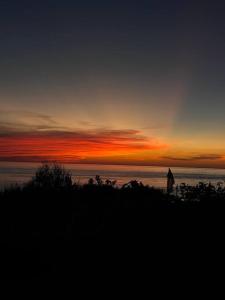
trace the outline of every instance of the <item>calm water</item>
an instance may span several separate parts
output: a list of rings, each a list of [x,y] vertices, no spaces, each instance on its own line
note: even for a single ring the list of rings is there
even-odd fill
[[[112,166],[90,165],[66,164],[64,167],[71,171],[74,181],[81,183],[87,182],[88,179],[96,175],[100,175],[104,179],[117,180],[117,184],[120,185],[130,181],[130,180],[134,179],[142,181],[144,184],[148,184],[156,187],[165,188],[166,184],[166,176],[168,169],[167,167],[132,166]],[[199,182],[199,181],[215,183],[221,181],[225,182],[225,169],[187,168],[174,167],[172,170],[174,174],[176,183],[177,184],[184,182],[191,185]],[[31,163],[14,163],[0,162],[0,187],[6,186],[17,183],[21,184],[31,179],[34,174],[36,169],[41,164]]]

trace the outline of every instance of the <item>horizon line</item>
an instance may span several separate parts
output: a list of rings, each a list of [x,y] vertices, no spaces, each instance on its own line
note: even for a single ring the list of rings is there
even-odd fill
[[[47,160],[37,161],[27,160],[23,161],[19,160],[2,160],[0,157],[0,163],[26,163],[41,164],[52,163],[56,163],[62,165],[70,164],[75,165],[90,165],[109,166],[120,166],[149,167],[156,167],[175,168],[179,168],[198,169],[216,169],[225,170],[225,166],[218,167],[214,166],[192,166],[182,165],[178,166],[170,164],[166,165],[160,164],[150,164],[120,163],[116,163],[110,162],[112,163],[98,162],[84,162],[86,161],[80,162],[68,161],[64,162],[59,160]]]

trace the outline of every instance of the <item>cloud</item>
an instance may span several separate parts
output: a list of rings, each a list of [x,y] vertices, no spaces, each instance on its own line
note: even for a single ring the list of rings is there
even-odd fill
[[[44,114],[28,111],[5,110],[0,110],[0,135],[6,135],[11,134],[17,132],[17,133],[28,132],[48,131],[51,130],[64,130],[68,129],[56,122],[51,116]]]
[[[201,154],[203,155],[198,155],[183,157],[166,156],[163,156],[162,158],[167,160],[180,161],[191,161],[208,160],[218,160],[223,158],[223,156],[218,154]]]
[[[156,139],[143,135],[141,131],[133,129],[124,129],[98,128],[92,123],[79,121],[76,123],[86,129],[64,127],[59,124],[50,116],[43,114],[36,113],[28,111],[0,111],[0,160],[9,161],[31,161],[56,160],[66,162],[80,162],[85,160],[98,161],[103,160],[108,157],[112,158],[122,156],[127,156],[153,150],[166,148],[167,146]]]
[[[1,110],[0,108],[0,119],[5,118],[6,115],[7,117],[7,119],[14,119],[12,120],[19,119],[29,119],[35,121],[35,120],[49,122],[47,123],[55,124],[56,122],[51,116],[44,114],[30,111],[22,110]]]
[[[8,130],[3,134],[0,135],[0,160],[32,161],[57,160],[70,162],[93,158],[112,156],[125,155],[164,148],[167,146],[155,139],[144,136],[137,130],[130,129],[126,130],[100,129],[93,129],[91,130],[75,130],[71,131],[55,130],[48,130],[42,131],[38,130],[30,131],[18,131]]]
[[[0,136],[5,136],[13,134],[18,134],[34,132],[34,133],[39,132],[50,131],[59,130],[57,131],[64,130],[65,130],[65,127],[55,125],[55,126],[47,124],[36,124],[29,125],[18,122],[6,122],[0,121]]]

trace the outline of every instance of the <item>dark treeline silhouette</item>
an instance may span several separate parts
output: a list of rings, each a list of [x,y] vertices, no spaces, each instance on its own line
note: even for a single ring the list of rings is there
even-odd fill
[[[23,186],[16,186],[6,189],[0,193],[1,264],[0,273],[3,278],[33,278],[41,276],[55,276],[71,274],[75,276],[81,276],[102,266],[104,271],[124,267],[127,273],[136,267],[144,265],[150,267],[157,255],[161,263],[169,257],[173,257],[175,251],[176,255],[180,255],[184,250],[196,248],[200,241],[210,241],[220,234],[224,225],[225,189],[221,184],[215,185],[201,183],[194,187],[181,184],[178,195],[169,194],[134,180],[118,188],[115,181],[103,181],[100,176],[89,180],[87,184],[79,185],[72,182],[71,174],[58,164],[40,166],[33,179]]]

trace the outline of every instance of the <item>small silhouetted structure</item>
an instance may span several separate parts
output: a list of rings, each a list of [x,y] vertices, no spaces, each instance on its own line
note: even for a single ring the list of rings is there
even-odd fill
[[[169,169],[167,176],[167,193],[169,193],[173,192],[173,187],[175,183],[174,177],[172,172],[170,168]]]

